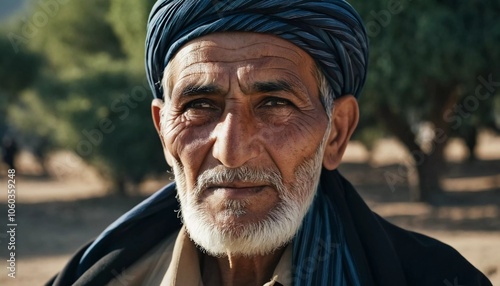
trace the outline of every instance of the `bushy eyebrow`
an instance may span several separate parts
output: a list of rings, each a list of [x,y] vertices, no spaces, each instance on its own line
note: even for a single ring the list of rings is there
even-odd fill
[[[193,84],[187,86],[182,90],[181,95],[182,97],[186,97],[200,95],[209,95],[222,94],[223,92],[222,88],[214,84],[201,85],[197,85]]]
[[[291,83],[287,81],[283,80],[279,80],[275,81],[268,81],[256,82],[251,85],[249,90],[244,93],[252,94],[261,93],[286,92],[292,93],[300,98],[299,93],[300,88],[296,87]],[[185,97],[205,95],[220,95],[226,93],[221,86],[214,84],[190,84],[182,89],[180,96]]]
[[[283,80],[279,80],[277,81],[261,82],[257,82],[252,85],[252,92],[259,93],[265,93],[280,92],[282,91],[294,93],[296,92],[295,88],[288,82]]]

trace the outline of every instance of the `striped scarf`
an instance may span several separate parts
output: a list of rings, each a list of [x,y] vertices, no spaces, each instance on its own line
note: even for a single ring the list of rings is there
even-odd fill
[[[293,242],[293,285],[320,285],[343,286],[345,285],[356,286],[360,285],[357,271],[352,257],[346,242],[342,225],[334,205],[326,196],[319,186],[318,191],[312,205],[305,217],[302,225]]]

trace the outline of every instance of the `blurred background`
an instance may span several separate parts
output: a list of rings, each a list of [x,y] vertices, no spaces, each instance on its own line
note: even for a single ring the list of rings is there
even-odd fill
[[[144,64],[145,23],[154,1],[116,0],[69,1],[65,0],[0,0],[0,138],[2,145],[1,179],[0,212],[7,222],[6,169],[14,167],[17,173],[17,279],[8,278],[6,267],[0,267],[0,285],[40,285],[62,268],[70,256],[84,243],[92,239],[123,213],[171,180],[150,115],[151,93],[145,77]],[[352,4],[363,17],[370,40],[370,59],[368,79],[360,101],[361,121],[339,170],[354,184],[373,210],[397,225],[433,236],[453,246],[491,279],[493,284],[500,285],[500,23],[500,1],[352,0]],[[0,225],[0,256],[7,257],[6,222]],[[450,279],[445,285],[460,285]]]

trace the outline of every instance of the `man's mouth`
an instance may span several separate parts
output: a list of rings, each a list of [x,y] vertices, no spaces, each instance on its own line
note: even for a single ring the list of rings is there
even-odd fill
[[[234,200],[241,199],[246,199],[259,193],[267,187],[267,185],[261,185],[245,183],[230,183],[228,184],[212,185],[206,188],[207,194],[211,194],[224,197],[226,199]]]

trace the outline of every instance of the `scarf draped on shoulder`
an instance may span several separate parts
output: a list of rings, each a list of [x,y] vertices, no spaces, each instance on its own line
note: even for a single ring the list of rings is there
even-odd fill
[[[469,263],[454,249],[436,240],[420,234],[404,230],[391,224],[372,212],[359,196],[350,183],[342,177],[338,171],[323,170],[320,181],[320,189],[323,203],[317,209],[317,213],[335,211],[335,215],[329,215],[330,233],[337,232],[340,225],[342,234],[326,235],[316,241],[323,250],[307,249],[299,250],[299,243],[294,245],[294,285],[340,285],[338,284],[322,284],[323,279],[345,279],[349,285],[361,285],[365,286],[378,285],[391,286],[414,285],[445,285],[444,281],[458,281],[460,285],[481,286],[492,286],[487,278]],[[106,285],[164,239],[181,228],[181,223],[176,211],[180,209],[176,197],[175,184],[170,184],[125,214],[103,232],[99,237],[76,253],[63,270],[45,285],[61,286],[72,285]],[[318,271],[310,271],[308,261],[310,257],[320,258]],[[329,267],[325,269],[322,258],[325,250],[331,254]],[[298,242],[308,239],[316,239],[302,229],[297,236],[304,235]],[[319,220],[320,225],[326,224],[325,218],[311,217]],[[342,251],[338,258],[333,255],[337,249]],[[335,261],[341,261],[343,270],[340,276],[339,264]],[[338,247],[339,243],[346,243],[345,247]]]

